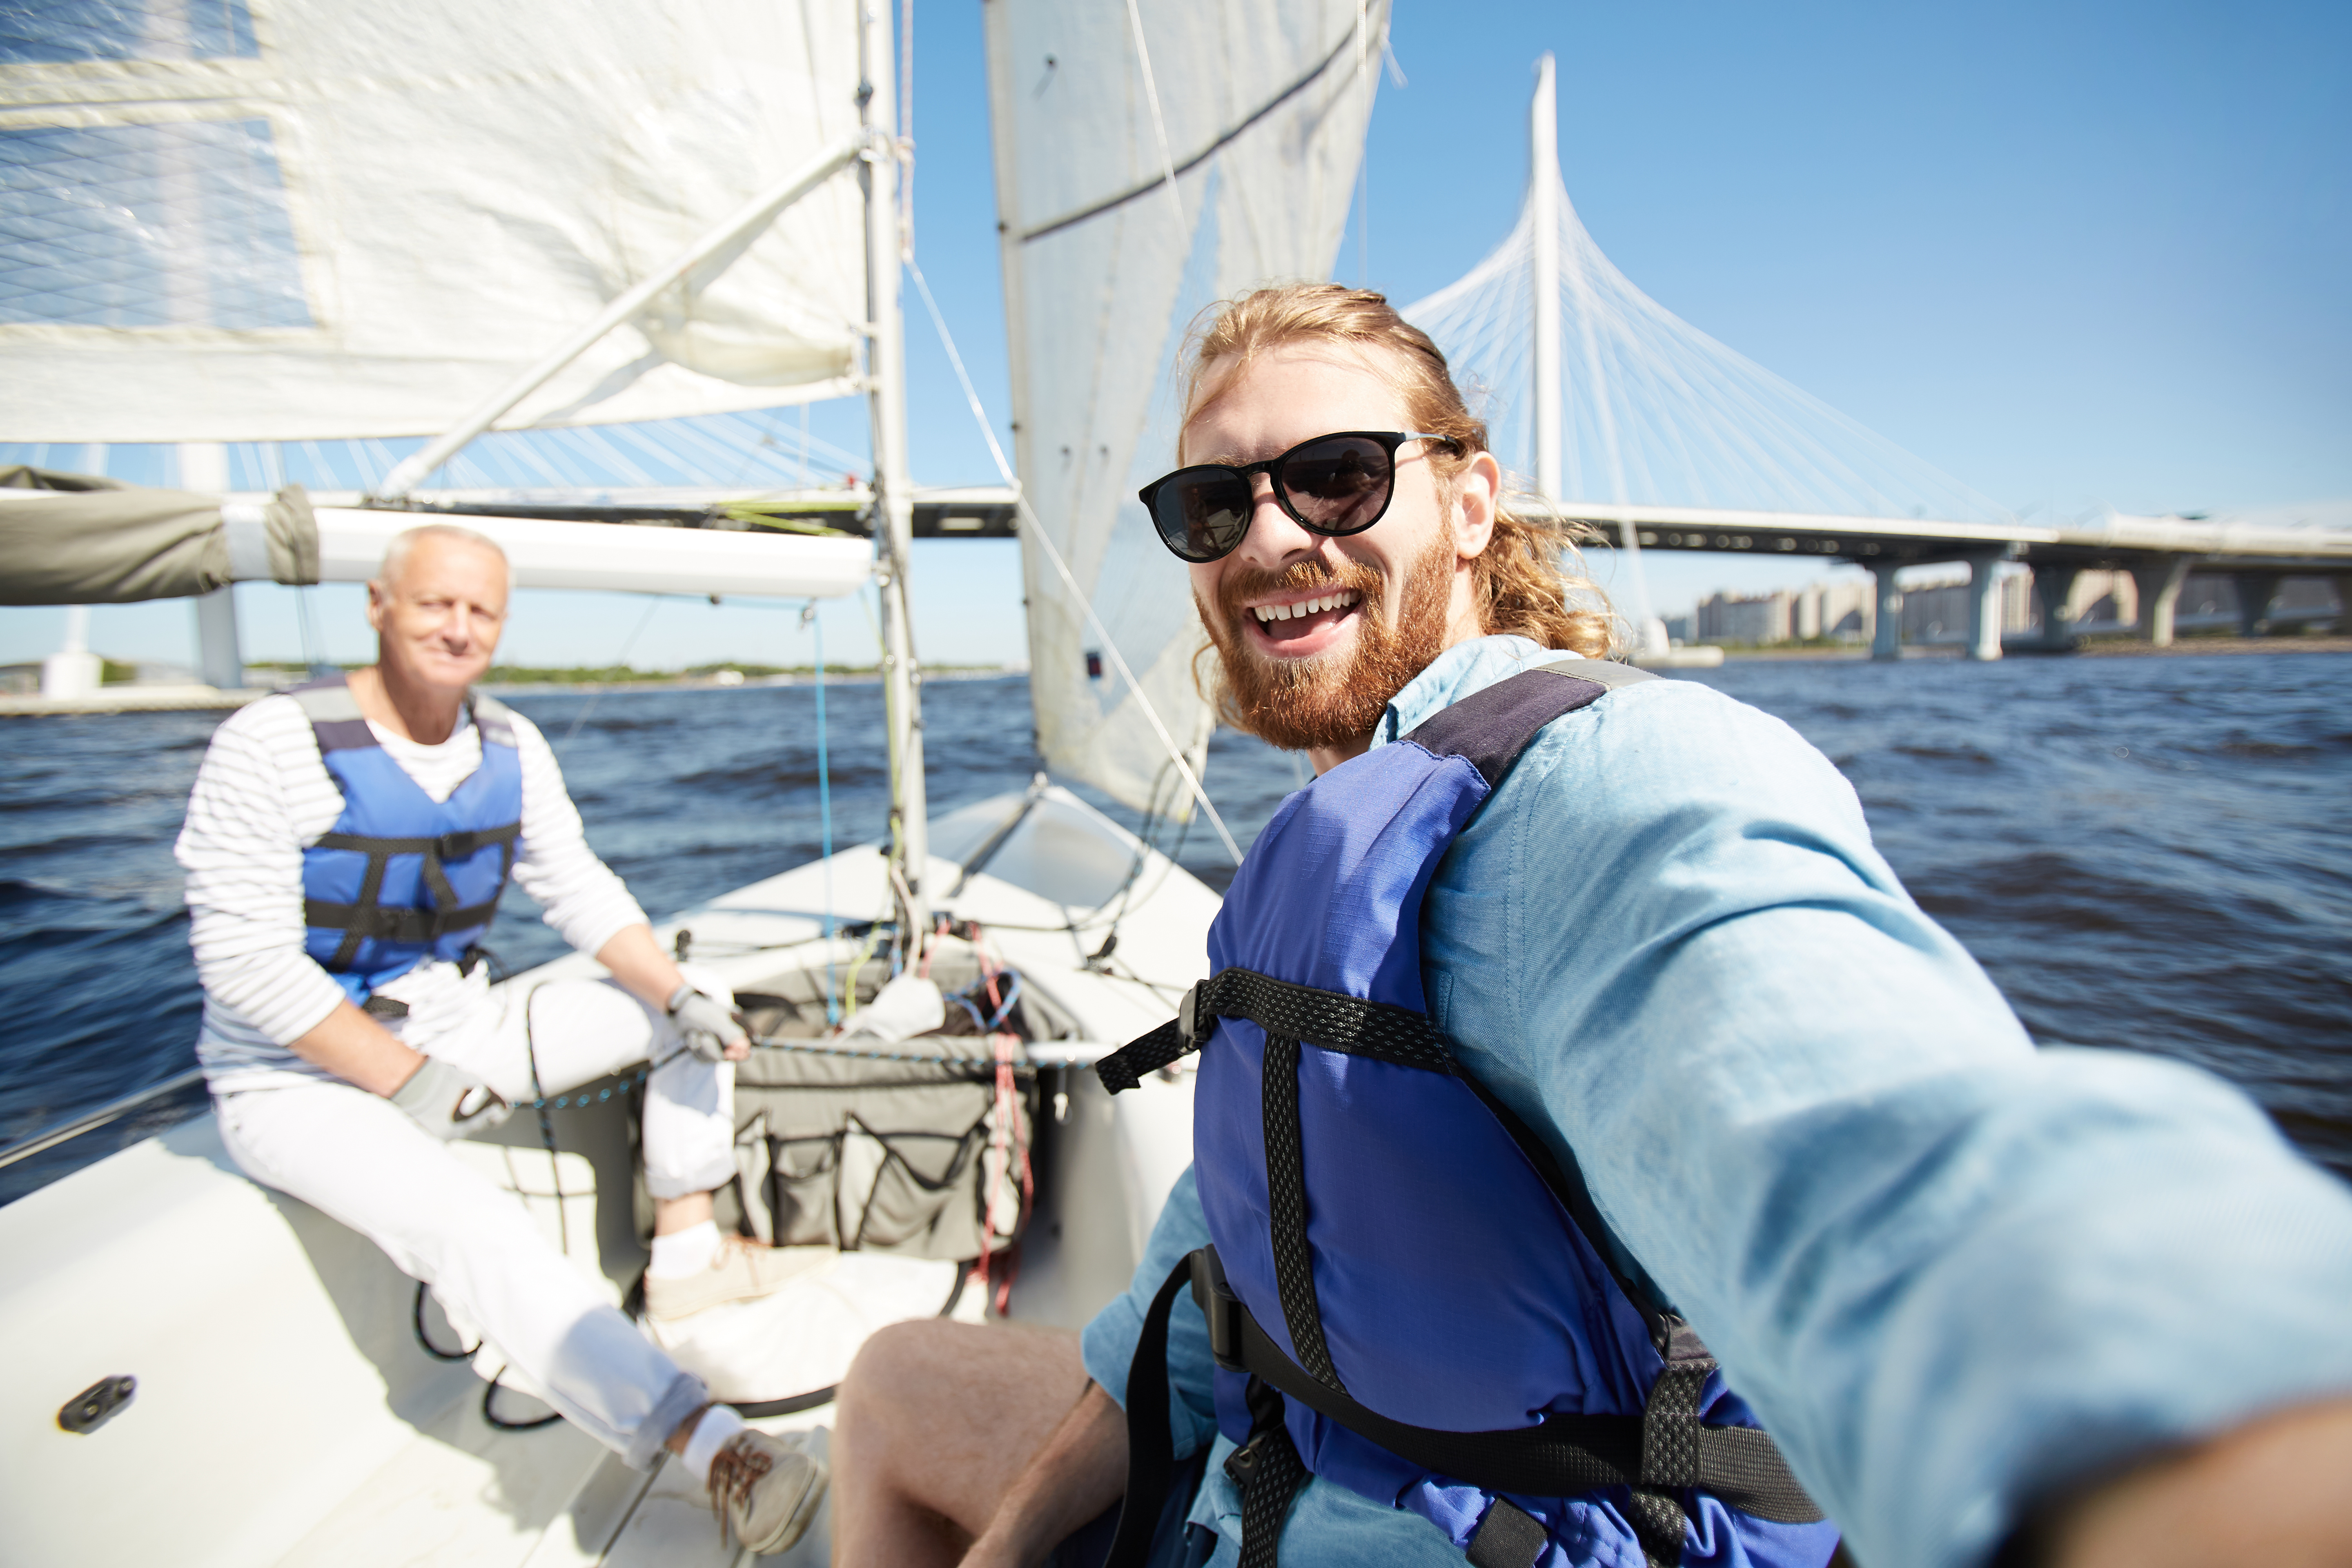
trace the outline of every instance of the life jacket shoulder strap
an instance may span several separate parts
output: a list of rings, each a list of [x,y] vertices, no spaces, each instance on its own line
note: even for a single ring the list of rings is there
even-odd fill
[[[485,695],[469,694],[468,706],[484,744],[518,748],[514,711],[499,700]]]
[[[300,706],[317,735],[322,754],[329,750],[369,748],[378,744],[342,674],[294,687],[287,693]],[[484,744],[517,748],[514,710],[495,698],[469,691],[466,704]]]
[[[1590,705],[1613,689],[1656,678],[1644,671],[1606,660],[1570,658],[1528,669],[1486,687],[1440,710],[1402,737],[1438,755],[1461,755],[1476,768],[1490,788],[1498,786],[1527,746],[1552,721]]]
[[[1612,689],[1662,679],[1654,673],[1615,660],[1572,657],[1531,668],[1528,672],[1549,671],[1591,682]]]
[[[338,675],[293,688],[287,693],[302,710],[310,723],[322,756],[330,751],[373,748],[379,744],[341,675]]]
[[[1271,1037],[1302,1041],[1325,1048],[1449,1076],[1459,1076],[1443,1037],[1423,1014],[1284,981],[1243,968],[1230,967],[1185,992],[1176,1017],[1098,1060],[1094,1070],[1108,1092],[1114,1094],[1137,1087],[1144,1077],[1197,1049],[1220,1016],[1254,1021]]]

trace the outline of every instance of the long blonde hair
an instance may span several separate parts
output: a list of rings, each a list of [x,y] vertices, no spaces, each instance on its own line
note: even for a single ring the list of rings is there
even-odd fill
[[[1204,402],[1206,369],[1228,359],[1244,364],[1259,353],[1300,342],[1335,343],[1353,349],[1402,393],[1411,428],[1450,437],[1451,450],[1433,446],[1428,452],[1443,505],[1452,506],[1461,474],[1475,454],[1488,450],[1486,424],[1471,414],[1441,351],[1423,331],[1405,321],[1381,293],[1325,283],[1265,287],[1210,308],[1189,333],[1182,374],[1187,426]],[[1588,529],[1517,514],[1498,495],[1492,539],[1473,567],[1482,629],[1487,634],[1517,634],[1552,648],[1599,658],[1611,646],[1612,616],[1601,593],[1581,571],[1571,568],[1579,541],[1595,537]]]

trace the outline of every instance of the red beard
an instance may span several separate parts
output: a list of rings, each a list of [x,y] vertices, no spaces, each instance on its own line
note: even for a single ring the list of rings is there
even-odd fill
[[[1342,556],[1335,571],[1320,560],[1301,563],[1276,574],[1234,565],[1221,579],[1217,606],[1196,604],[1218,657],[1217,707],[1223,719],[1283,750],[1341,747],[1370,732],[1395,695],[1443,651],[1454,561],[1451,540],[1440,535],[1406,569],[1396,625],[1391,629],[1384,611],[1389,581],[1372,567]],[[1242,627],[1247,598],[1321,589],[1358,592],[1358,632],[1352,649],[1303,659],[1270,659],[1251,647]]]

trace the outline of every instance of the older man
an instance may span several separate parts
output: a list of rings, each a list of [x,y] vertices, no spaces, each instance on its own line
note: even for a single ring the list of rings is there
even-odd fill
[[[1233,884],[1183,1017],[1103,1064],[1113,1090],[1197,1047],[1196,1161],[1169,1199],[1131,1287],[1076,1338],[923,1323],[877,1335],[849,1374],[835,1445],[837,1562],[1003,1565],[1101,1558],[1098,1513],[1126,1491],[1114,1561],[1366,1568],[1630,1568],[1633,1563],[1819,1568],[1843,1531],[1871,1565],[2352,1563],[2352,1194],[2294,1155],[2245,1098],[2201,1073],[2120,1053],[2036,1051],[1988,979],[1899,887],[1838,771],[1785,726],[1709,689],[1605,664],[1606,623],[1558,569],[1559,541],[1503,505],[1498,468],[1435,347],[1373,294],[1310,286],[1237,300],[1203,330],[1186,389],[1179,468],[1143,492],[1163,542],[1188,565],[1229,721],[1311,758],[1318,776],[1276,814]]]
[[[252,704],[220,726],[199,773],[176,853],[186,872],[193,943],[206,997],[198,1046],[227,1149],[254,1179],[301,1199],[370,1237],[569,1419],[642,1468],[678,1452],[722,1505],[727,1527],[757,1551],[781,1551],[806,1529],[825,1487],[822,1465],[744,1424],[653,1346],[548,1243],[515,1202],[449,1152],[446,1142],[498,1125],[510,1105],[650,1058],[642,1142],[656,1219],[646,1310],[669,1318],[774,1289],[782,1275],[762,1250],[718,1235],[709,1194],[732,1174],[731,1066],[750,1046],[722,987],[696,984],[665,954],[625,886],[590,850],[549,746],[527,719],[469,689],[489,666],[507,616],[508,563],[492,541],[457,526],[427,525],[397,536],[368,593],[368,617],[380,640],[376,665]],[[570,942],[595,955],[613,978],[493,991],[476,947],[511,875]]]

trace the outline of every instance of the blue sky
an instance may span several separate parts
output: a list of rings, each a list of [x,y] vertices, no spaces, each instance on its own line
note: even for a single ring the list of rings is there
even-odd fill
[[[2279,4],[1738,5],[1709,0],[1619,7],[1398,0],[1393,45],[1409,86],[1383,85],[1370,135],[1370,206],[1352,222],[1338,270],[1409,301],[1468,270],[1511,226],[1526,174],[1525,114],[1538,54],[1559,58],[1562,173],[1587,226],[1621,268],[1669,310],[2006,504],[2200,510],[2352,496],[2352,6]],[[1007,412],[978,0],[916,0],[918,252],[1000,428]],[[961,662],[1021,657],[1018,567],[1010,543],[945,542],[919,550],[915,583],[925,655]],[[629,655],[638,665],[805,660],[810,638],[774,608],[670,600],[653,612]],[[985,482],[993,471],[918,300],[908,289],[910,405],[916,473],[923,482]],[[617,656],[645,602],[618,595],[524,595],[505,652],[518,663],[604,662]],[[95,645],[125,657],[186,658],[188,609],[162,604],[98,610]],[[1656,600],[1671,611],[1713,588],[1774,585],[1792,565],[1689,556],[1653,564]],[[296,653],[292,590],[240,589],[250,658]],[[365,657],[354,591],[320,588],[313,605],[332,656]],[[0,610],[0,658],[29,658],[55,646],[61,611]],[[870,658],[864,612],[845,602],[826,607],[829,654]],[[859,410],[839,404],[814,412],[818,433],[862,449]]]

